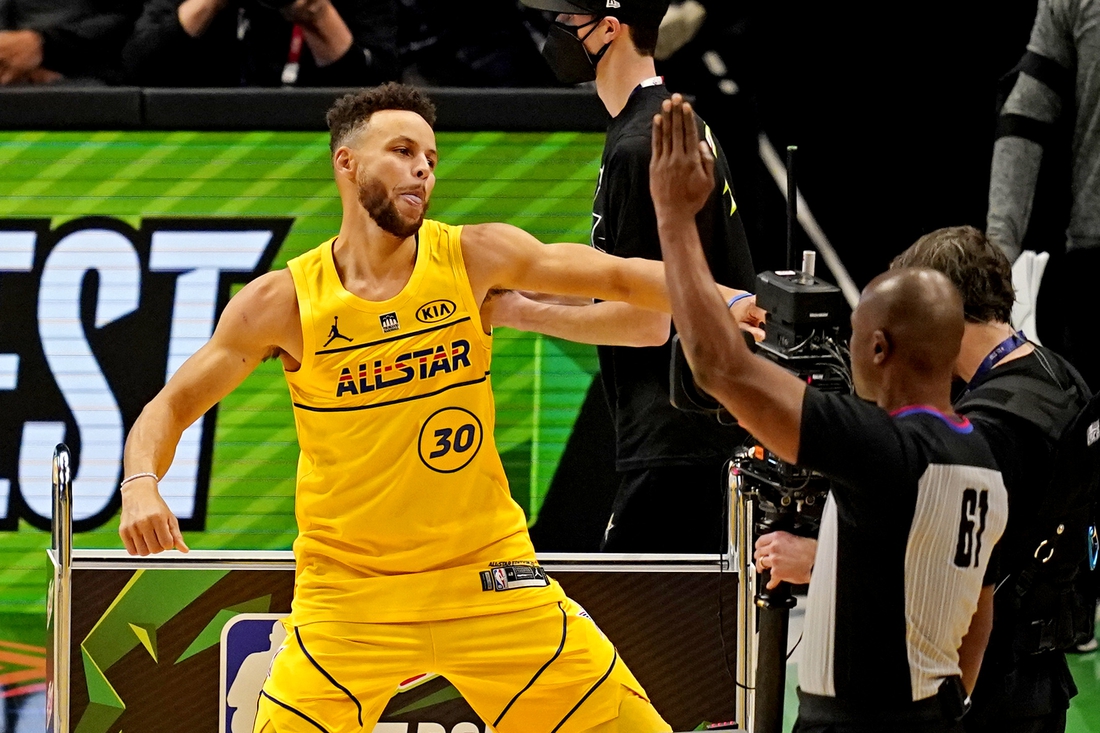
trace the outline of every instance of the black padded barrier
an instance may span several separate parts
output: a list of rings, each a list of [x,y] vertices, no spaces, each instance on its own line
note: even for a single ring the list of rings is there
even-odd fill
[[[143,128],[142,89],[129,87],[114,87],[49,86],[45,87],[9,87],[0,89],[0,130],[125,130]]]
[[[336,98],[352,89],[158,89],[57,86],[0,89],[0,130],[282,130],[325,131],[325,112]],[[438,109],[437,131],[605,131],[609,117],[592,89],[482,89],[426,88]]]

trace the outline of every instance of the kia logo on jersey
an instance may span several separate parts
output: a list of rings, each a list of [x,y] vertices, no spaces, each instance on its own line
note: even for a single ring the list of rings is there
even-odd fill
[[[432,301],[417,308],[417,319],[421,322],[427,324],[431,324],[444,321],[456,312],[456,307],[454,302],[446,299]]]
[[[38,528],[49,529],[51,510],[51,460],[55,444],[64,442],[73,450],[75,530],[86,531],[106,523],[118,510],[124,438],[144,406],[210,336],[233,286],[267,271],[293,219],[144,219],[136,229],[119,219],[98,217],[73,220],[53,230],[47,219],[0,219],[0,530],[16,530],[21,517]],[[216,408],[183,433],[172,468],[160,483],[161,492],[185,530],[203,529]]]

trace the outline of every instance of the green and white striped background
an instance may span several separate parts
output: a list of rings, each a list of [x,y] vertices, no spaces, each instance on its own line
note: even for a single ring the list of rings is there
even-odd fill
[[[294,224],[272,267],[284,267],[286,261],[336,233],[341,209],[332,179],[326,134],[259,132],[233,133],[166,132],[0,133],[0,219],[47,218],[56,227],[72,219],[91,215],[115,217],[135,227],[149,217],[293,217]],[[505,221],[526,229],[544,241],[588,241],[591,203],[603,140],[599,134],[566,133],[534,134],[483,132],[439,134],[440,162],[430,216],[454,224]],[[288,549],[294,539],[293,480],[297,451],[290,405],[278,362],[264,364],[222,403],[218,416],[205,532],[188,534],[190,547],[204,549]],[[594,349],[505,330],[497,332],[494,360],[494,381],[498,410],[497,439],[516,498],[534,522],[596,365]],[[22,523],[17,532],[0,532],[0,624],[3,638],[40,643],[41,633],[16,631],[23,624],[11,614],[42,614],[45,599],[47,534]],[[118,548],[117,518],[98,530],[76,535],[77,548]]]

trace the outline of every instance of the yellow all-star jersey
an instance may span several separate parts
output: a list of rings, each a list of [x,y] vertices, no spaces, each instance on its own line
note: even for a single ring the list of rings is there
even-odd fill
[[[304,330],[301,369],[287,373],[300,448],[296,493],[296,582],[292,616],[296,625],[318,621],[405,622],[456,618],[530,608],[565,598],[560,588],[536,564],[523,512],[511,497],[494,438],[495,414],[490,381],[491,337],[484,332],[464,264],[460,243],[461,229],[428,220],[418,232],[416,263],[408,283],[397,296],[382,302],[365,301],[343,288],[333,261],[333,239],[289,262]]]

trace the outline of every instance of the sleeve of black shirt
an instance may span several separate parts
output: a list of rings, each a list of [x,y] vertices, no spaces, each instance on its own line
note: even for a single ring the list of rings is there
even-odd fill
[[[343,57],[325,66],[318,66],[314,63],[302,66],[299,86],[366,86],[397,79],[397,11],[396,0],[333,0],[333,5],[352,33],[353,43]]]
[[[807,388],[803,404],[798,465],[815,470],[834,480],[834,491],[850,491],[887,503],[900,497],[897,493],[906,482],[908,460],[901,436],[893,419],[887,412],[854,396],[828,394],[812,388]]]
[[[122,0],[98,0],[89,4],[89,12],[84,16],[61,25],[30,28],[39,32],[43,40],[43,68],[58,72],[66,76],[78,78],[94,77],[109,82],[120,81],[120,66],[119,49],[125,41],[133,19]]]
[[[188,70],[194,68],[193,54],[197,53],[198,43],[181,26],[177,11],[184,0],[147,0],[135,24],[130,38],[123,50],[123,61],[127,79],[133,83],[148,85],[166,85],[187,84]]]

